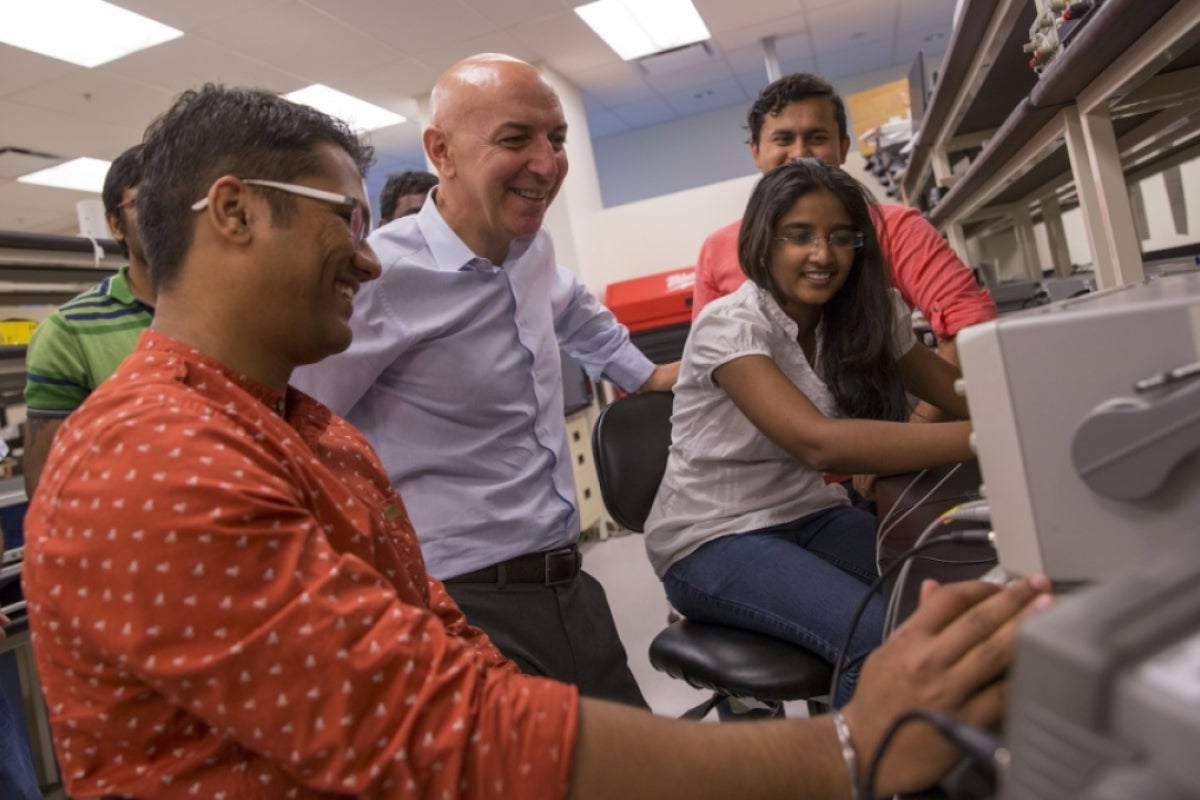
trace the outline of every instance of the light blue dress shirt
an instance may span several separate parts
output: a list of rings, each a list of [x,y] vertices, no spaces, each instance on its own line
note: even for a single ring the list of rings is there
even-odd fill
[[[581,363],[593,380],[604,376],[629,392],[644,384],[655,367],[629,341],[628,332],[571,272],[557,265],[550,236],[545,230],[514,241],[502,266],[476,256],[447,225],[431,199],[418,214],[401,218],[375,231],[368,240],[383,264],[382,277],[360,288],[352,315],[353,342],[346,352],[294,372],[293,383],[357,426],[374,446],[409,511],[430,573],[442,580],[526,554],[569,545],[579,537],[579,518],[563,413],[560,346]]]

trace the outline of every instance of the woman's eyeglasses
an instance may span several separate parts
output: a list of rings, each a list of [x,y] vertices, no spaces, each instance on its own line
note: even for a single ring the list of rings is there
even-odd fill
[[[774,237],[778,241],[784,241],[801,248],[811,249],[819,242],[823,241],[830,249],[841,250],[854,250],[863,246],[865,239],[863,232],[859,231],[837,231],[822,237],[806,231],[800,231]]]

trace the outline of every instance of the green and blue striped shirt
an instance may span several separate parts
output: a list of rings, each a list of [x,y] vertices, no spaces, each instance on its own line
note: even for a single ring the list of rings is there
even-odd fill
[[[93,389],[110,376],[125,357],[133,351],[140,335],[153,319],[153,307],[135,298],[128,281],[128,265],[62,305],[36,328],[27,349],[25,398],[28,416],[64,417],[80,405]]]

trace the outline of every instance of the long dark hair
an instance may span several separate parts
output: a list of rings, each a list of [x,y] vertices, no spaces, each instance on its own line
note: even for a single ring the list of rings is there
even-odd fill
[[[863,232],[865,245],[855,251],[854,262],[845,284],[822,308],[822,334],[817,361],[821,375],[846,417],[904,421],[910,412],[893,347],[894,316],[889,275],[874,223],[880,212],[867,190],[842,170],[816,159],[800,158],[771,169],[755,186],[744,216],[738,240],[738,255],[742,268],[751,281],[769,292],[782,307],[784,301],[770,269],[778,223],[803,195],[822,190],[835,196],[843,205],[855,230]]]

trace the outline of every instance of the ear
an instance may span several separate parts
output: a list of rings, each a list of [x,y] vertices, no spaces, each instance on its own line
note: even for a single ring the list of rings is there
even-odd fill
[[[761,172],[765,173],[767,170],[763,168],[759,161],[760,153],[759,143],[752,141],[749,142],[749,148],[752,159],[757,169]]]
[[[425,129],[422,135],[423,146],[430,161],[434,166],[440,177],[445,178],[454,174],[454,165],[447,135],[441,128],[432,126]]]
[[[840,142],[840,160],[838,166],[844,165],[851,143],[849,136],[842,138]]]
[[[251,207],[252,194],[243,182],[234,176],[226,175],[216,180],[211,186],[206,198],[208,202],[201,215],[210,225],[217,236],[233,244],[244,245],[253,240],[251,224],[256,215],[257,204]]]
[[[123,219],[121,214],[118,210],[118,213],[106,212],[105,217],[112,239],[119,242],[125,239],[123,227]]]

